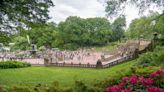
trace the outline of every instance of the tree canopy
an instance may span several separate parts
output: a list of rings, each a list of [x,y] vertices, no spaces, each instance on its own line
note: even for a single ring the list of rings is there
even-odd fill
[[[111,32],[112,34],[110,22],[105,18],[90,18],[84,19],[79,17],[73,16],[66,18],[66,21],[59,23],[58,28],[57,35],[58,33],[57,39],[55,40],[57,44],[55,45],[58,47],[62,47],[66,48],[71,46],[75,48],[80,46],[81,47],[86,46],[90,46],[101,45],[105,44],[110,41],[111,41]]]
[[[125,36],[124,35],[126,25],[126,21],[125,16],[121,16],[116,19],[115,20],[112,25],[112,33],[113,31],[112,37],[113,41],[121,40],[120,39]]]
[[[137,38],[142,36],[142,38],[151,39],[152,39],[153,33],[156,32],[162,36],[159,38],[164,38],[164,15],[158,14],[151,14],[153,15],[145,16],[141,17],[133,20],[130,25],[126,33],[128,33],[131,39],[132,38]]]
[[[19,26],[23,27],[28,26],[28,23],[31,22],[35,23],[38,22],[44,23],[47,19],[49,19],[48,13],[48,9],[49,7],[54,6],[52,1],[50,0],[1,0],[0,3],[0,31],[6,30],[4,31],[10,30],[14,30],[15,27]]]
[[[124,28],[126,24],[125,21],[125,17],[120,17],[114,21],[115,22],[111,24],[108,19],[99,17],[93,18],[86,18],[86,19],[75,16],[69,16],[65,21],[58,23],[60,24],[51,23],[45,24],[39,23],[29,24],[31,25],[31,29],[27,30],[23,29],[20,28],[18,33],[14,35],[13,43],[18,43],[18,47],[19,47],[19,43],[24,43],[24,42],[28,43],[27,40],[26,36],[29,35],[30,39],[39,47],[45,46],[49,46],[51,48],[55,47],[62,49],[76,49],[80,47],[84,47],[97,46],[105,45],[109,43],[120,39],[124,34]],[[25,46],[23,47],[26,47],[26,44],[24,44]],[[25,37],[26,41],[24,39]],[[21,48],[24,49],[26,48]]]

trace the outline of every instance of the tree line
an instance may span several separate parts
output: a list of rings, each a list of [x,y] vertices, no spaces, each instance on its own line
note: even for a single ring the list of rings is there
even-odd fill
[[[26,36],[28,35],[30,38],[32,43],[38,44],[37,45],[38,47],[42,47],[43,46],[51,48],[70,49],[76,49],[80,47],[85,47],[100,46],[108,44],[111,42],[116,41],[120,39],[124,36],[124,28],[126,25],[125,17],[123,16],[122,16],[118,18],[112,23],[110,23],[108,19],[104,18],[96,17],[98,18],[89,18],[85,19],[75,16],[69,16],[65,21],[61,22],[58,24],[53,23],[41,24],[31,24],[32,26],[33,27],[29,30],[20,29],[20,31],[14,35],[13,36],[13,40],[12,40],[18,47],[19,48],[24,50],[27,49],[28,44]]]

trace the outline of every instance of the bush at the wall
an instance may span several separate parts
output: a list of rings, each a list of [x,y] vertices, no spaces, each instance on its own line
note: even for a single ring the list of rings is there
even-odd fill
[[[1,61],[0,64],[0,69],[4,69],[13,68],[17,68],[30,67],[31,65],[31,64],[23,62],[13,61]]]

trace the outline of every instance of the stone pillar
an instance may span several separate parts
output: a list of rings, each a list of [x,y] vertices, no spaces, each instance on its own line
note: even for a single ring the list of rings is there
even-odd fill
[[[105,61],[105,56],[103,55],[101,55],[101,61]]]
[[[101,69],[99,68],[103,68],[103,66],[101,60],[99,59],[96,64],[96,68]]]
[[[139,48],[136,48],[133,54],[133,57],[136,58],[139,56]]]
[[[48,58],[44,58],[44,64],[46,67],[49,63],[49,59]]]

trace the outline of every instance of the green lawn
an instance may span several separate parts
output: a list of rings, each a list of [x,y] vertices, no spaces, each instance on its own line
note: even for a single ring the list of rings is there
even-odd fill
[[[128,68],[134,64],[134,61],[130,61],[122,64],[117,65],[107,69],[94,69],[76,68],[69,68],[51,67],[31,67],[27,68],[9,69],[0,69],[0,85],[11,85],[22,84],[31,85],[35,85],[39,83],[43,83],[46,84],[50,83],[54,81],[58,81],[59,83],[59,85],[64,86],[73,85],[75,80],[81,80],[88,84],[92,84],[93,83],[97,80],[104,80],[104,79],[114,75],[117,74],[117,71],[126,71],[130,69]]]

